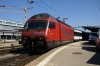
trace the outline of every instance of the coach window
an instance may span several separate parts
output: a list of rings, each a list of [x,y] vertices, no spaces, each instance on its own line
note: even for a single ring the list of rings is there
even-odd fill
[[[77,36],[77,33],[75,32],[74,31],[74,35]]]
[[[80,36],[82,36],[82,33],[80,33]]]
[[[49,28],[54,28],[55,30],[55,23],[53,22],[49,22]]]

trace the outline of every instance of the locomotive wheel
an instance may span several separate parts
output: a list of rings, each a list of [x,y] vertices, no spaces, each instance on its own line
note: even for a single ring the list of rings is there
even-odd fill
[[[23,44],[24,49],[28,50],[32,50],[33,46],[32,48],[32,43],[30,41],[29,43]]]
[[[26,49],[27,49],[27,45],[23,45],[23,48]]]

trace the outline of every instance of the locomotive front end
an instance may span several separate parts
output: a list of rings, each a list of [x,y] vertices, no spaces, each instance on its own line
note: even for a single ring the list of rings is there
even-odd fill
[[[45,47],[45,41],[46,31],[48,23],[46,20],[31,20],[27,22],[26,23],[22,32],[22,44],[24,48],[26,48],[31,49],[35,47],[36,49],[36,47],[41,48]]]

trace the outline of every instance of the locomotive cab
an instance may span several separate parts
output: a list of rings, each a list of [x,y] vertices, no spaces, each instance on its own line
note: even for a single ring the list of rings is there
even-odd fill
[[[38,45],[43,45],[45,41],[46,32],[48,23],[48,21],[44,20],[34,20],[30,21],[26,22],[26,23],[22,32],[22,44],[25,49],[26,47],[30,49],[32,49],[32,48],[37,46]],[[38,43],[38,44],[37,45],[37,43]]]

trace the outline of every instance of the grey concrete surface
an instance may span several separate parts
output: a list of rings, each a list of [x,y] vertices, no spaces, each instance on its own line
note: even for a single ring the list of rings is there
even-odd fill
[[[63,47],[64,46],[61,47],[60,47],[53,49],[50,51],[46,53],[40,57],[26,65],[27,66],[38,66],[36,65],[41,66],[100,66],[100,53],[96,51],[95,45],[93,44],[89,44],[88,41],[79,41],[81,42],[77,42],[66,45],[65,46],[68,46],[62,50],[52,57],[51,58],[48,63],[47,61],[44,62],[43,62],[45,59],[48,58],[49,55]],[[41,64],[47,63],[44,65],[39,65],[37,64],[41,63],[42,61],[43,63]]]

